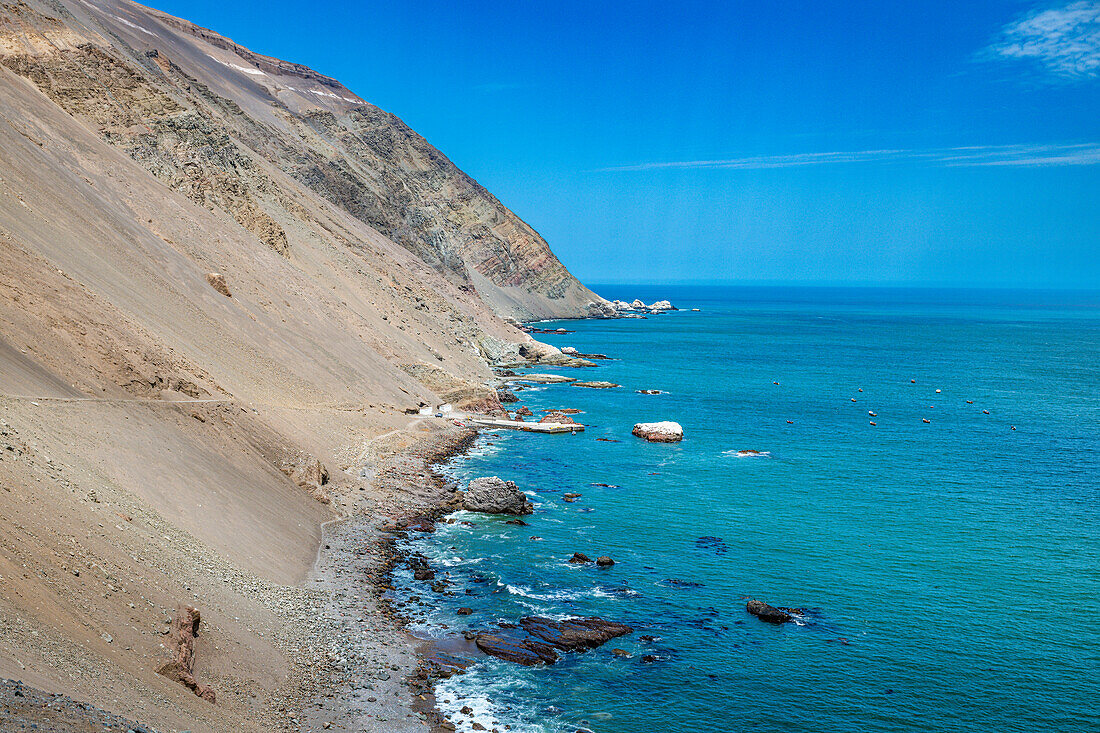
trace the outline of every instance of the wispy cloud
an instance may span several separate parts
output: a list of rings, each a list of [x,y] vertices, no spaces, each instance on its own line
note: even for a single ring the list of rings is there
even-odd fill
[[[1034,11],[1005,26],[998,37],[980,56],[989,58],[1031,60],[1040,64],[1056,78],[1068,80],[1082,80],[1096,78],[1100,73],[1100,2],[1086,0],[1059,7]]]
[[[973,146],[930,149],[887,149],[809,153],[705,160],[650,162],[601,168],[598,172],[622,172],[670,169],[723,169],[746,170],[774,169],[825,165],[922,161],[934,165],[955,167],[998,166],[1034,167],[1100,165],[1100,143],[1068,144]]]

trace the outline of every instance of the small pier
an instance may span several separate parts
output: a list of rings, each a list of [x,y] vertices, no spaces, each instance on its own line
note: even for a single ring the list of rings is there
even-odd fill
[[[464,422],[480,427],[511,429],[529,432],[556,434],[563,433],[584,432],[584,426],[579,424],[525,422],[492,418],[472,417],[467,417]]]

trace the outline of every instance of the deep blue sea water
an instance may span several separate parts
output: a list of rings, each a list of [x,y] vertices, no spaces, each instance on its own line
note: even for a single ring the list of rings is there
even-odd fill
[[[418,631],[439,638],[528,615],[596,615],[633,624],[636,633],[549,667],[528,669],[483,657],[470,673],[440,683],[437,697],[462,731],[476,719],[490,729],[616,733],[640,731],[1100,731],[1100,297],[1094,294],[741,288],[638,288],[611,286],[597,289],[609,298],[670,299],[683,310],[649,319],[553,323],[576,332],[541,340],[614,357],[594,369],[557,372],[624,385],[611,391],[554,385],[517,393],[532,410],[575,406],[588,430],[575,436],[493,433],[449,469],[458,480],[493,474],[516,481],[537,503],[528,527],[507,525],[504,518],[468,514],[415,542],[455,584],[452,598],[419,591],[432,605]],[[744,612],[748,597],[809,610],[801,624],[767,625]],[[648,444],[630,435],[634,422],[677,420],[687,435],[680,445]],[[574,551],[614,557],[610,570],[566,563]],[[769,453],[764,457],[737,457],[745,448]],[[565,491],[584,495],[572,504],[560,499]],[[644,396],[637,389],[662,389],[668,394]],[[459,605],[474,608],[472,616],[456,616]]]

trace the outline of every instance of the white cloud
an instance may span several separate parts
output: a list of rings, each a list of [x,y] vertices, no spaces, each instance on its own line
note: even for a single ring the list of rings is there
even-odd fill
[[[998,166],[1037,167],[1100,165],[1100,143],[980,146],[927,149],[888,149],[857,151],[844,151],[686,161],[652,162],[603,168],[600,172],[622,172],[667,169],[722,169],[745,170],[776,169],[808,166],[881,162],[923,161],[936,165],[954,167]]]
[[[1040,64],[1057,77],[1072,80],[1090,79],[1100,75],[1100,1],[1078,1],[1062,7],[1035,11],[1005,26],[999,37],[986,51],[986,56],[995,58],[1032,60]]]

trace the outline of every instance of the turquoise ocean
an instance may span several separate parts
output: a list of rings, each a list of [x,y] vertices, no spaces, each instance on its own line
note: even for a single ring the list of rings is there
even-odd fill
[[[531,410],[576,407],[587,430],[572,436],[492,432],[444,469],[459,482],[492,474],[515,481],[537,504],[528,526],[508,525],[505,518],[459,513],[435,532],[408,540],[450,582],[453,595],[441,596],[401,575],[398,584],[427,602],[412,625],[416,633],[440,640],[528,615],[595,615],[633,625],[635,633],[584,654],[567,654],[553,667],[525,668],[481,656],[468,673],[439,682],[439,705],[464,732],[478,722],[489,730],[631,733],[638,731],[1100,731],[1100,294],[1038,292],[596,286],[605,298],[670,300],[682,310],[644,319],[538,323],[575,332],[536,338],[612,357],[593,369],[547,371],[623,385],[606,391],[553,384],[516,393]],[[630,435],[634,422],[677,420],[686,433],[680,444],[649,444]],[[797,623],[769,626],[744,612],[749,597],[806,610]],[[566,562],[577,551],[617,561],[607,569]]]

